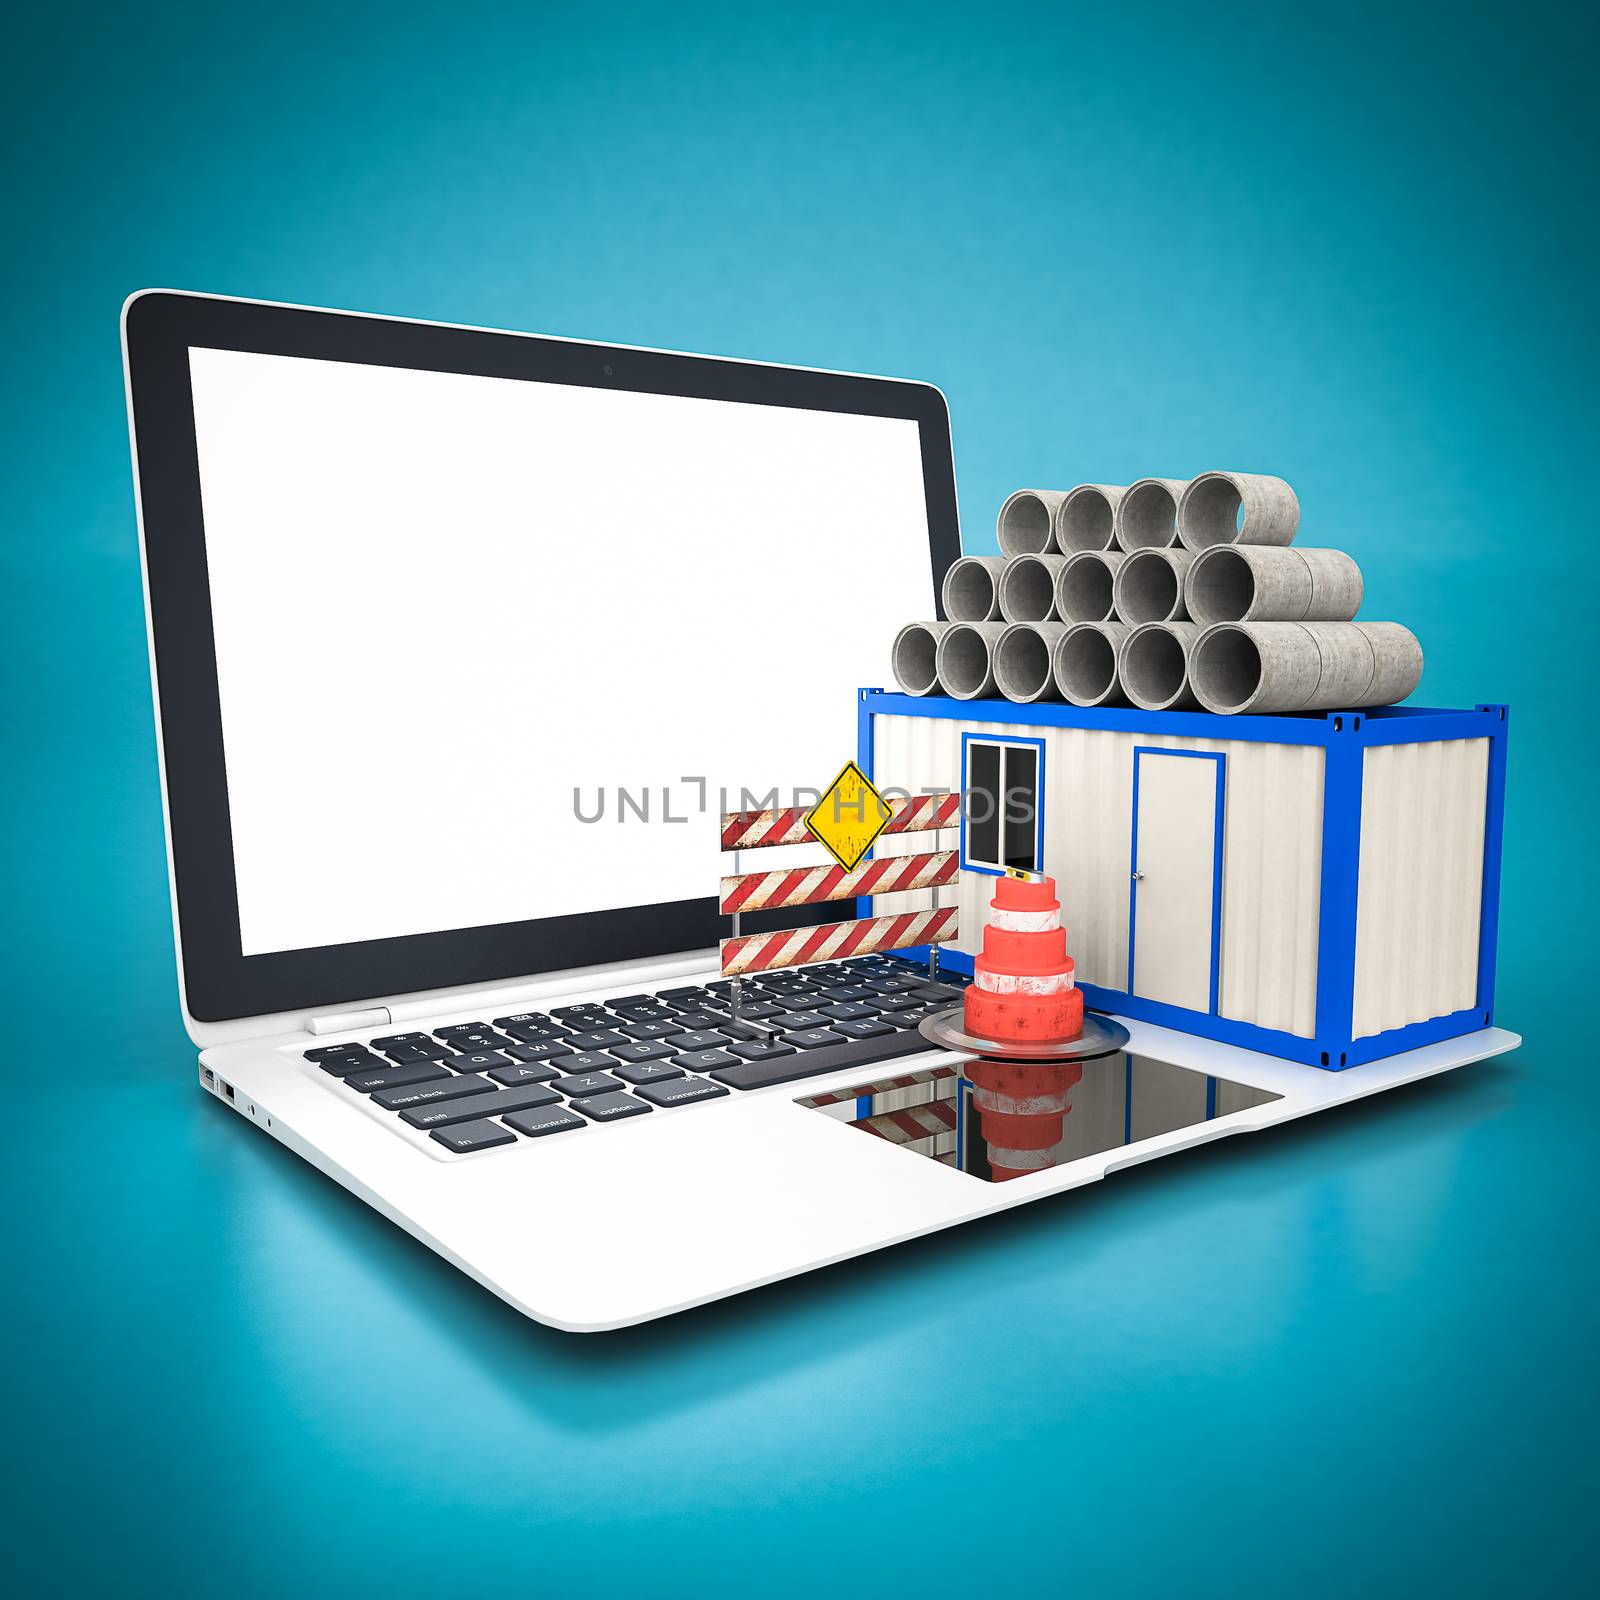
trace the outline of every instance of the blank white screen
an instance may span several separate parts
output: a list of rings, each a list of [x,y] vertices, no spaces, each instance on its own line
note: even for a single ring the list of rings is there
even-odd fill
[[[247,955],[708,896],[718,887],[717,790],[820,788],[854,752],[856,686],[883,681],[895,626],[934,613],[918,424],[906,421],[195,348],[190,357],[243,953]],[[650,822],[617,817],[616,789],[653,792]],[[586,825],[575,816],[574,788],[587,815],[606,791],[605,821]],[[662,787],[684,822],[661,821]],[[807,859],[785,850],[769,866]]]

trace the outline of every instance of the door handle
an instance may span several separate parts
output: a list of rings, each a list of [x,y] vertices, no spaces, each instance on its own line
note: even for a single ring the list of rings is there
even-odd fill
[[[1131,877],[1132,881],[1142,881],[1144,876],[1141,872],[1136,870],[1131,872]]]

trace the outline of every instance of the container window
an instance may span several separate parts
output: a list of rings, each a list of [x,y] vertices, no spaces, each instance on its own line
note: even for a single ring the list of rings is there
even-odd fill
[[[1007,870],[1042,871],[1041,752],[1038,742],[967,740],[963,784],[966,824],[962,867],[997,873]]]

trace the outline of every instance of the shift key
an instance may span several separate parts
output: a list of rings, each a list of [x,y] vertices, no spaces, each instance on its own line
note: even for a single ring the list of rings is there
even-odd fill
[[[423,1105],[401,1111],[401,1119],[418,1129],[428,1129],[552,1105],[559,1102],[560,1096],[538,1084]]]

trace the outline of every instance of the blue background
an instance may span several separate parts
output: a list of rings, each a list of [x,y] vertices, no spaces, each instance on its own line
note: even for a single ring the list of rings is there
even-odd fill
[[[5,419],[0,441],[10,1102],[3,1164],[13,1295],[6,1328],[7,1552],[32,1593],[462,1592],[481,1584],[533,1593],[857,1592],[1568,1593],[1594,1581],[1595,1101],[1590,1060],[1596,796],[1592,702],[1595,176],[1592,8],[1501,6],[754,7],[388,4],[32,8],[10,16],[6,65]],[[1301,493],[1306,541],[1346,546],[1367,568],[1370,615],[1411,622],[1428,650],[1423,701],[1514,705],[1499,1017],[1528,1038],[1520,1053],[1443,1081],[631,1334],[580,1341],[529,1326],[199,1093],[176,1009],[116,326],[122,296],[150,283],[930,378],[950,396],[968,545],[987,549],[1007,489],[1228,466],[1282,473]],[[413,649],[444,617],[372,644]]]

